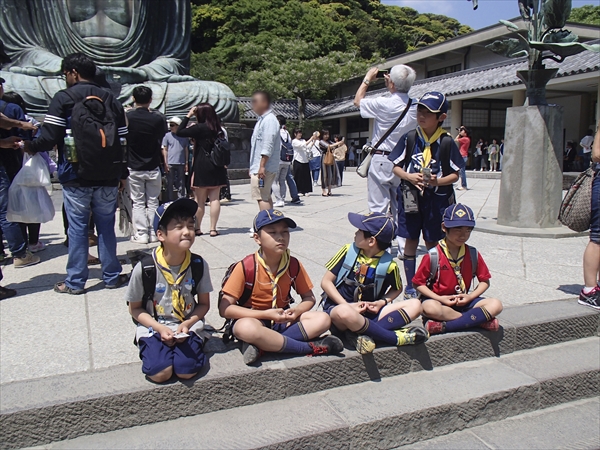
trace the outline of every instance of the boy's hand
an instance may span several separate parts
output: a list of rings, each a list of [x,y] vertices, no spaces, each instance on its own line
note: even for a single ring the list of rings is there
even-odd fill
[[[295,309],[297,308],[292,308],[285,310],[283,314],[287,318],[289,322],[295,322],[300,318],[301,314]]]
[[[178,326],[176,334],[182,333],[189,334],[189,328],[182,323]],[[179,343],[183,343],[187,338],[188,337],[184,337],[182,338],[176,339],[176,342]]]
[[[422,187],[423,183],[423,175],[420,173],[410,173],[408,174],[407,175],[407,180],[412,184],[417,187]]]
[[[364,302],[357,302],[351,304],[354,309],[360,314],[363,314],[367,309],[367,304]]]
[[[456,305],[459,306],[464,306],[470,303],[473,299],[469,294],[457,294],[456,299],[457,300]]]
[[[437,176],[436,174],[431,174],[431,177],[428,183],[424,184],[426,186],[436,186],[438,185],[438,181]]]
[[[161,341],[165,343],[166,345],[171,346],[175,345],[176,342],[174,338],[174,334],[172,330],[169,328],[165,326],[163,326],[160,330],[159,332],[161,336]]]
[[[275,323],[285,323],[290,321],[288,316],[284,315],[284,310],[280,308],[276,309],[272,309],[267,311],[268,320],[270,320],[274,322]]]
[[[453,307],[457,305],[457,303],[458,297],[453,295],[454,296],[445,295],[447,296],[440,296],[440,302],[445,305],[451,307]]]
[[[371,313],[376,314],[384,307],[387,302],[386,302],[382,300],[377,300],[375,301],[366,303],[366,310]]]

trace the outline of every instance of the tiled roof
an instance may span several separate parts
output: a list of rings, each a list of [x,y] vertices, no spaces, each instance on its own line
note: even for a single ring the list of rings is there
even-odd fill
[[[280,100],[272,102],[272,109],[276,115],[281,115],[290,120],[298,120],[298,101],[294,99],[292,100]],[[241,120],[257,120],[258,116],[252,111],[251,98],[247,97],[241,97],[237,99],[240,107],[240,116]],[[317,114],[316,113],[328,102],[320,101],[307,100],[306,107],[306,117]]]
[[[524,70],[528,68],[527,58],[520,58],[501,63],[418,81],[414,85],[410,92],[411,97],[417,98],[428,91],[437,91],[445,93],[449,97],[517,85],[522,83],[516,75],[517,70]],[[551,60],[545,60],[547,68],[559,68],[557,78],[600,70],[600,54],[588,51],[566,58],[561,64]],[[346,97],[330,102],[312,115],[307,114],[307,118],[321,118],[357,112],[359,111],[353,104],[354,97]],[[368,92],[367,97],[385,95],[386,89]]]

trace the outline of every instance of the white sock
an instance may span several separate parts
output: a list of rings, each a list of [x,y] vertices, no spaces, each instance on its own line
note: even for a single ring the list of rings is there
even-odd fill
[[[583,289],[583,293],[585,294],[589,294],[591,292],[595,289],[596,289],[596,286],[592,287],[585,286]]]

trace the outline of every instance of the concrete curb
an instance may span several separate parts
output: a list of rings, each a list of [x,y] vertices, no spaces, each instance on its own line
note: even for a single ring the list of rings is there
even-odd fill
[[[551,228],[521,228],[498,225],[495,220],[482,220],[478,220],[474,231],[483,233],[499,235],[511,236],[529,238],[536,238],[555,239],[575,237],[586,236],[589,232],[575,232],[564,226],[562,226]]]
[[[1,390],[0,440],[3,448],[25,447],[179,418],[317,392],[348,385],[469,361],[508,354],[514,352],[599,335],[600,315],[595,311],[579,306],[572,300],[525,305],[506,309],[500,317],[502,328],[497,334],[484,331],[456,333],[433,337],[426,345],[398,348],[381,348],[364,358],[353,351],[345,351],[345,357],[299,358],[279,359],[275,364],[246,370],[242,373],[226,372],[212,377],[210,373],[194,381],[157,386],[150,383],[136,384],[131,381],[133,372],[139,374],[139,364],[132,364],[94,373],[86,373],[4,384]],[[22,406],[25,398],[40,398],[39,403]],[[215,351],[221,354],[230,350],[232,346]]]

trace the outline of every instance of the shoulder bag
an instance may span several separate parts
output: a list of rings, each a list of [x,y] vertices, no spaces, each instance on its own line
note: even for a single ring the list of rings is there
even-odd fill
[[[367,154],[360,165],[357,169],[357,173],[361,178],[367,178],[370,167],[374,151],[376,151],[383,142],[390,136],[403,120],[412,105],[412,99],[409,98],[409,100],[404,110],[397,120],[379,140],[374,146],[363,149],[367,152]]]

